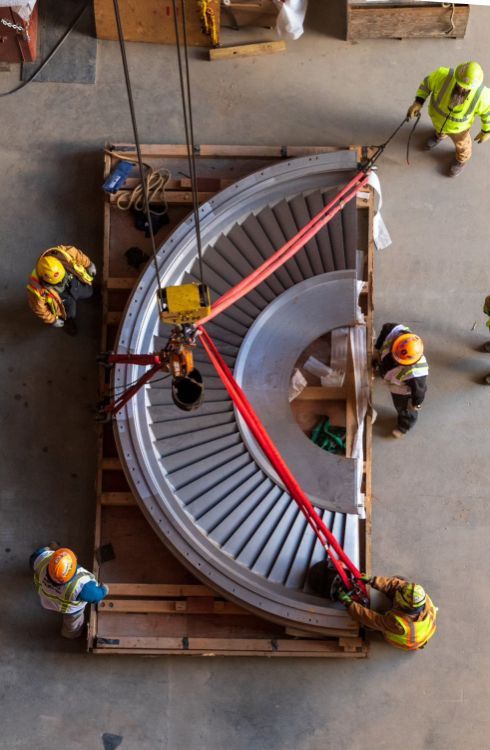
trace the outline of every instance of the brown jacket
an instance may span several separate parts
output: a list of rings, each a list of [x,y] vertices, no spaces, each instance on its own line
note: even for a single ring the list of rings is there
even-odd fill
[[[382,615],[372,610],[354,602],[348,606],[348,613],[359,623],[374,630],[385,632],[390,632],[400,634],[404,632],[403,628],[397,621],[394,612],[397,610],[391,610]],[[396,592],[406,584],[406,580],[395,577],[388,578],[377,576],[373,578],[371,583],[372,587],[382,592],[389,598],[393,600]],[[415,620],[424,619],[427,609],[427,604],[421,612],[413,615],[404,612],[404,616]]]
[[[56,290],[40,281],[37,277],[35,268],[32,273],[27,287],[28,293],[28,304],[35,314],[45,323],[51,325],[59,318],[66,319],[66,314],[63,303],[60,296]],[[89,257],[73,246],[57,246],[72,258],[74,263],[79,265],[86,269],[91,265],[91,261]],[[67,262],[65,256],[58,252],[58,248],[50,248],[40,256],[51,255],[60,259],[67,268]],[[33,291],[33,287],[36,280],[43,289],[40,296]],[[79,277],[75,267],[71,266],[67,269],[76,276]]]

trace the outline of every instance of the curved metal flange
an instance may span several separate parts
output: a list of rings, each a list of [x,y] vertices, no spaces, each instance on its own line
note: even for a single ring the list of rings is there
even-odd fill
[[[250,328],[243,342],[235,365],[234,374],[283,458],[312,503],[319,507],[346,513],[357,513],[358,459],[332,455],[313,443],[301,430],[294,417],[288,399],[289,384],[295,362],[308,345],[324,334],[336,328],[355,325],[357,303],[356,272],[340,271],[317,276],[297,284],[268,305]],[[241,418],[237,415],[245,442],[258,464],[277,484],[282,484]]]

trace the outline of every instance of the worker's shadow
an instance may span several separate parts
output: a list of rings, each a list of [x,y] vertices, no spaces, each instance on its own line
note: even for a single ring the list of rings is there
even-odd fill
[[[429,138],[434,135],[434,128],[419,125],[412,140],[411,148],[412,152],[424,152],[427,158],[431,160],[437,172],[441,175],[447,177],[450,166],[453,162],[455,157],[455,152],[454,145],[450,138],[446,138],[433,149],[427,149],[426,144]]]
[[[373,427],[373,435],[384,438],[391,436],[392,431],[396,426],[396,412],[394,408],[390,409],[389,406],[375,405],[374,407],[377,415]]]
[[[40,606],[33,582],[33,575],[26,560],[26,566],[20,565],[9,568],[8,575],[9,586],[14,587],[18,591],[22,591],[22,607],[7,607],[2,614],[2,632],[5,642],[14,643],[16,650],[27,654],[34,652],[51,653],[56,654],[85,652],[85,637],[71,640],[62,637],[60,632],[62,623],[61,615],[45,610]],[[30,615],[25,617],[28,610]]]

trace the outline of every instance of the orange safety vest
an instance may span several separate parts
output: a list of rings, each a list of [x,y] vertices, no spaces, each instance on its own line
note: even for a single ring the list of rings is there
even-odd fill
[[[437,609],[427,595],[427,611],[424,619],[415,621],[399,610],[390,612],[395,616],[396,622],[403,627],[404,633],[394,633],[390,631],[384,631],[383,633],[385,640],[395,647],[411,651],[423,648],[436,632],[436,621]]]
[[[35,269],[31,273],[27,287],[28,290],[48,305],[50,310],[53,315],[66,319],[66,312],[63,304],[61,298],[56,291],[45,287],[39,278]]]

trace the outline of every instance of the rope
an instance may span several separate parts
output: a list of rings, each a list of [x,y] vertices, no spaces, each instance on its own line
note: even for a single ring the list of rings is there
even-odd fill
[[[411,130],[407,141],[406,158],[407,165],[410,165],[409,154],[410,156],[410,148],[412,137],[420,120],[421,115],[420,112],[419,112],[415,119],[414,125],[413,126]]]
[[[191,91],[189,69],[186,12],[186,5],[185,0],[180,0],[182,20],[184,59],[185,67],[183,63],[177,8],[177,0],[173,0],[174,25],[176,40],[176,47],[183,114],[187,151],[188,166],[190,175],[197,248],[200,281],[204,284],[204,277],[200,226],[199,205],[199,199],[197,187],[197,174],[195,156],[195,150],[192,109]]]
[[[201,325],[211,320],[251,291],[266,279],[276,270],[292,257],[313,237],[351,200],[356,196],[358,191],[368,181],[368,175],[360,170],[355,176],[312,220],[254,271],[218,299],[212,307],[211,313],[200,321]]]
[[[123,31],[119,7],[119,0],[113,0],[120,49],[124,72],[125,81],[134,137],[137,155],[137,159],[144,202],[144,207],[148,224],[148,231],[150,236],[155,272],[158,288],[160,291],[161,285],[155,241],[149,203],[148,188],[145,178],[136,118],[127,58]],[[159,294],[157,300],[160,312],[163,312],[163,304]]]
[[[146,170],[145,178],[149,204],[157,202],[162,203],[163,207],[161,211],[151,209],[152,214],[160,216],[168,212],[168,205],[166,199],[165,188],[171,177],[171,172],[165,168],[153,169],[149,164],[143,163]],[[130,191],[129,190],[119,191],[116,197],[116,205],[120,210],[125,211],[133,208],[139,211],[143,211],[145,207],[144,198],[144,190],[141,182]],[[137,164],[137,159],[130,158],[125,154],[105,149],[105,152],[114,157]]]
[[[349,577],[349,573],[353,577],[355,586],[359,585],[361,596],[367,596],[366,588],[360,581],[360,572],[344,551],[335,537],[325,524],[304,492],[299,485],[266,431],[262,423],[215,346],[205,329],[198,325],[201,341],[209,357],[233,402],[266,456],[281,479],[289,493],[295,501],[318,538],[339,575],[346,589],[351,591],[353,584]]]
[[[450,34],[454,31],[455,27],[454,21],[455,7],[455,3],[453,2],[454,3],[443,2],[442,5],[443,8],[447,8],[451,7],[450,25],[448,29],[444,32],[445,36]]]

